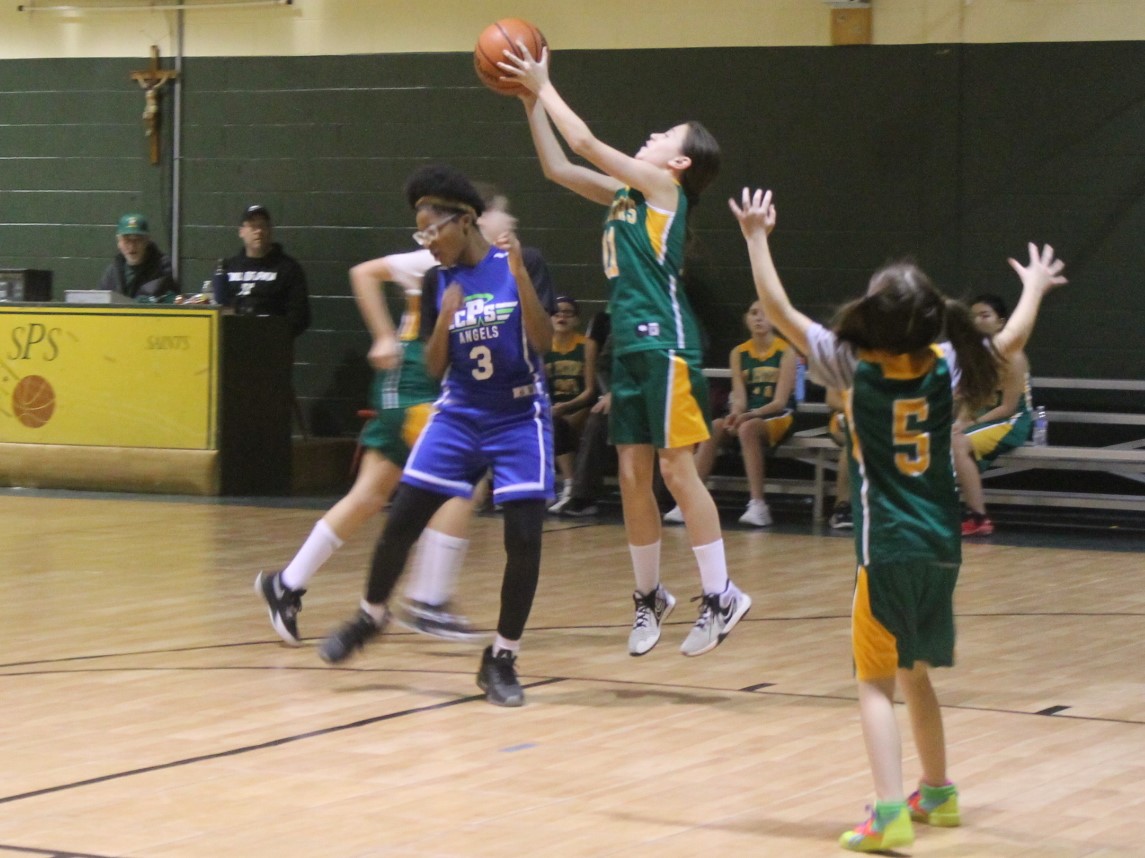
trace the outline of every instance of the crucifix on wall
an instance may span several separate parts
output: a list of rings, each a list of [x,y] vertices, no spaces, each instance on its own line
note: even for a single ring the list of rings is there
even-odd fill
[[[145,70],[131,72],[130,76],[144,91],[146,103],[142,117],[144,122],[145,134],[150,139],[150,160],[152,165],[158,165],[160,161],[160,134],[161,116],[160,105],[161,91],[167,83],[178,78],[178,71],[159,68],[159,49],[154,44],[151,48],[151,67]]]

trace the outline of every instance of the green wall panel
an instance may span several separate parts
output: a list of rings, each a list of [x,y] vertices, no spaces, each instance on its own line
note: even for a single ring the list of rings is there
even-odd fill
[[[1145,261],[1145,44],[937,45],[560,52],[553,73],[564,94],[604,141],[634,152],[650,133],[694,116],[703,120],[723,143],[725,167],[692,219],[702,257],[694,264],[695,302],[708,327],[714,364],[744,335],[740,316],[754,294],[743,243],[723,201],[746,183],[775,189],[781,220],[773,241],[780,271],[800,307],[820,319],[863,289],[874,267],[904,254],[918,259],[952,295],[989,289],[1015,299],[1019,284],[1004,259],[1024,252],[1026,240],[1051,241],[1070,264],[1071,286],[1051,298],[1029,349],[1036,374],[1145,377],[1145,347],[1138,323],[1145,299],[1135,285]],[[520,103],[488,93],[474,79],[469,55],[457,54],[273,58],[191,58],[184,65],[181,246],[184,284],[195,290],[219,258],[238,251],[237,214],[252,201],[271,207],[285,249],[304,263],[312,287],[315,323],[297,344],[296,386],[317,428],[354,433],[369,374],[361,357],[368,342],[348,289],[347,268],[366,258],[412,248],[410,212],[401,191],[405,177],[419,164],[444,160],[509,192],[526,242],[544,248],[558,290],[585,300],[584,322],[606,297],[598,260],[602,209],[546,182],[537,167]],[[151,168],[139,116],[144,99],[127,75],[147,60],[0,61],[0,265],[51,267],[58,290],[94,283],[113,253],[113,221],[126,210],[148,212],[162,248],[169,249],[170,155]],[[171,144],[172,98],[164,100],[166,144]],[[665,68],[672,74],[672,98],[664,99]]]

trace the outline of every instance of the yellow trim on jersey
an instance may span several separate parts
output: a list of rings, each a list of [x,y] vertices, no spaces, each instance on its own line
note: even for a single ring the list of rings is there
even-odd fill
[[[402,315],[398,332],[398,339],[402,341],[413,341],[419,339],[421,293],[406,292],[406,308]]]
[[[750,339],[739,345],[738,350],[746,354],[756,361],[765,361],[772,357],[779,351],[786,351],[791,347],[786,341],[779,337],[775,337],[765,353],[756,353],[754,340]]]
[[[566,355],[572,352],[579,346],[585,343],[587,340],[586,336],[580,333],[575,333],[572,338],[568,348],[562,350],[557,347],[554,339],[553,347],[550,351],[554,354]]]
[[[651,247],[659,264],[666,262],[667,240],[677,212],[669,212],[655,208],[646,202],[645,228]]]
[[[858,570],[852,608],[852,648],[856,674],[859,680],[868,681],[895,677],[898,669],[898,650],[896,638],[871,612],[867,572],[866,567],[860,566]]]
[[[704,416],[693,391],[689,366],[684,359],[673,355],[670,359],[664,435],[666,448],[674,448],[693,445],[708,439],[710,435]]]
[[[880,365],[884,378],[891,379],[904,380],[920,378],[931,371],[942,352],[938,346],[932,345],[925,350],[911,354],[893,354],[885,351],[869,349],[859,349],[857,356],[859,360]]]

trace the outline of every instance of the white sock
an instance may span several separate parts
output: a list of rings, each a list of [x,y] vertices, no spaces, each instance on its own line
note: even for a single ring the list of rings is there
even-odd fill
[[[648,595],[655,591],[660,582],[660,554],[661,544],[659,540],[653,543],[641,546],[629,545],[635,579],[636,590],[644,595]]]
[[[385,604],[374,605],[362,599],[360,603],[360,609],[371,617],[374,621],[376,625],[381,626],[385,620],[387,612]]]
[[[326,523],[324,519],[320,519],[289,565],[284,569],[281,578],[284,585],[292,589],[305,589],[311,579],[335,551],[342,547],[343,542]]]
[[[520,641],[511,641],[502,637],[500,634],[497,634],[492,645],[492,653],[495,657],[499,652],[506,651],[512,652],[515,655],[520,651]]]
[[[693,551],[698,562],[702,584],[704,594],[723,593],[729,582],[726,565],[724,545],[724,541],[720,539],[712,543],[701,546],[693,546]]]
[[[437,606],[447,603],[452,599],[461,566],[470,540],[453,536],[427,528],[419,540],[404,592],[407,599]]]

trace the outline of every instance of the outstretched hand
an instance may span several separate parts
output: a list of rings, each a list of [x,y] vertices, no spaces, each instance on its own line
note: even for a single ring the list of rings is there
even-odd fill
[[[1039,289],[1043,294],[1058,286],[1069,282],[1061,273],[1064,269],[1065,262],[1055,258],[1052,246],[1046,244],[1040,251],[1034,243],[1030,242],[1028,246],[1030,260],[1028,265],[1024,266],[1011,257],[1008,261],[1020,278],[1024,288]]]
[[[759,189],[752,192],[746,186],[742,192],[742,200],[738,206],[733,197],[728,200],[729,207],[739,223],[745,239],[750,239],[761,234],[766,237],[773,231],[777,222],[777,212],[772,200],[772,192]]]
[[[507,49],[503,51],[505,60],[496,64],[505,73],[500,80],[507,81],[515,81],[535,96],[549,79],[549,54],[547,46],[543,47],[540,58],[534,58],[524,43],[518,39],[517,44],[519,55]]]

